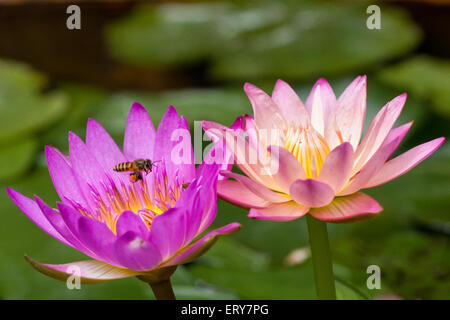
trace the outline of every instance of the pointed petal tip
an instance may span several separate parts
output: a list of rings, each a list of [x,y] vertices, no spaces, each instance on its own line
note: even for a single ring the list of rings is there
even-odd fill
[[[16,192],[16,191],[9,187],[6,187],[6,191],[11,198],[13,198],[13,196]]]
[[[145,111],[145,108],[141,103],[137,102],[133,102],[131,108],[132,109],[144,109]]]
[[[176,109],[173,105],[169,105],[167,112],[173,112],[177,114],[177,110]]]
[[[252,91],[258,91],[262,90],[255,85],[248,82],[245,82],[244,86],[244,90],[247,94],[248,93]]]

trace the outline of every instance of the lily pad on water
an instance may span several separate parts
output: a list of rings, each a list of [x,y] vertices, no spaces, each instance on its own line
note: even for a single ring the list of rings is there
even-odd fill
[[[0,111],[2,115],[0,119],[0,144],[5,144],[13,139],[18,140],[36,131],[47,127],[62,117],[67,107],[66,101],[64,95],[58,92],[54,92],[47,94],[42,94],[41,91],[45,83],[45,77],[25,65],[14,62],[0,60]]]
[[[210,74],[218,79],[241,80],[277,77],[300,79],[341,74],[349,71],[373,68],[381,62],[397,57],[408,52],[416,46],[421,37],[421,32],[403,11],[382,7],[382,28],[378,30],[369,30],[365,23],[370,14],[366,14],[367,5],[354,3],[338,4],[331,2],[303,1],[261,1],[257,2],[236,4],[221,2],[195,4],[167,4],[138,7],[135,12],[107,28],[106,37],[112,55],[127,63],[144,66],[158,67],[207,62],[211,64]]]
[[[430,106],[439,114],[448,118],[450,117],[450,62],[447,60],[442,60],[427,56],[417,56],[390,67],[386,68],[380,71],[378,75],[380,80],[394,87],[403,89],[421,98],[423,98],[431,102]]]
[[[0,147],[0,181],[9,180],[19,175],[23,172],[28,169],[33,162],[35,153],[37,148],[37,143],[35,139],[29,138],[20,141],[6,146]]]
[[[64,118],[59,121],[43,134],[43,143],[54,146],[62,151],[67,152],[68,150],[68,132],[71,131],[83,137],[85,135],[88,116],[93,113],[97,112],[97,109],[101,108],[107,99],[108,95],[106,91],[100,88],[81,84],[69,83],[58,86],[58,92],[62,92],[67,98],[69,108],[65,114]]]
[[[106,37],[107,43],[111,49],[111,54],[115,57],[130,64],[138,65],[163,66],[183,64],[199,60],[208,56],[215,46],[220,45],[220,40],[215,29],[215,21],[227,6],[225,3],[201,4],[173,4],[140,6],[127,17],[107,27]]]

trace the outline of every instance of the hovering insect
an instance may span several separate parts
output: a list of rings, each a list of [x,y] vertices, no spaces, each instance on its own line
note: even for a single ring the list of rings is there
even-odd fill
[[[159,162],[157,161],[153,162],[152,160],[148,159],[137,159],[131,162],[125,162],[117,164],[113,169],[114,171],[119,172],[127,172],[132,171],[132,173],[130,173],[130,177],[131,181],[135,182],[143,179],[142,176],[142,172],[143,172],[147,173],[152,172],[153,168],[155,162]]]

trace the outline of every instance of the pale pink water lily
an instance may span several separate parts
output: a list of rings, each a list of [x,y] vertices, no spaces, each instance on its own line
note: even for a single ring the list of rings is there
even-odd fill
[[[204,121],[203,126],[210,136],[225,141],[237,164],[245,175],[229,172],[221,172],[230,179],[219,181],[218,192],[221,197],[233,203],[250,209],[249,218],[284,221],[296,219],[308,213],[315,218],[329,222],[350,222],[371,218],[383,210],[380,204],[374,199],[360,190],[381,185],[407,172],[433,153],[445,141],[442,137],[422,144],[394,158],[389,159],[412,126],[412,122],[393,127],[406,101],[406,94],[402,94],[387,103],[374,118],[362,138],[366,109],[366,76],[358,76],[337,99],[328,81],[319,79],[312,89],[305,104],[286,82],[278,80],[271,96],[252,84],[246,83],[244,89],[250,100],[255,116],[246,115],[242,117],[244,125],[238,130],[232,130],[214,122]],[[249,154],[257,154],[259,160],[251,163]],[[270,166],[275,158],[278,165],[275,171]]]
[[[93,283],[135,276],[150,283],[166,280],[173,272],[177,265],[189,262],[208,250],[218,237],[235,232],[241,227],[238,223],[232,223],[199,237],[212,223],[216,215],[216,189],[219,166],[202,163],[195,169],[188,125],[184,117],[180,117],[171,105],[156,130],[144,107],[135,102],[130,111],[125,133],[123,153],[99,123],[90,119],[87,126],[86,143],[73,133],[69,133],[69,157],[52,147],[46,147],[45,151],[50,175],[61,201],[57,205],[57,209],[53,209],[36,196],[32,199],[8,188],[9,195],[19,208],[41,229],[56,239],[92,258],[92,260],[81,261],[58,265],[42,264],[31,259],[26,258],[36,269],[54,278],[65,280],[71,275],[75,267],[79,267],[82,283]],[[128,173],[114,172],[113,167],[117,164],[139,158],[154,160],[155,164],[151,173],[143,174],[143,180],[135,183],[130,181]],[[189,140],[186,161],[178,164],[172,161],[172,148],[179,142],[172,139],[172,133],[178,129],[185,130]]]

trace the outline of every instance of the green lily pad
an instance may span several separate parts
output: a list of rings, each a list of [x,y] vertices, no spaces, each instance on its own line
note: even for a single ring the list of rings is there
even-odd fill
[[[450,62],[427,56],[416,56],[391,67],[381,70],[378,75],[381,81],[397,88],[401,88],[407,90],[418,97],[423,98],[431,102],[430,106],[438,113],[443,116],[450,117]]]
[[[68,110],[65,114],[64,118],[59,121],[43,134],[42,139],[44,144],[55,146],[62,151],[67,152],[68,150],[68,134],[70,130],[82,137],[84,137],[86,130],[87,120],[90,114],[96,113],[98,109],[101,108],[107,99],[108,95],[106,91],[96,87],[81,84],[69,83],[59,86],[57,90],[67,97]]]
[[[106,37],[112,55],[127,63],[144,66],[160,67],[175,66],[212,61],[210,72],[217,79],[243,80],[279,77],[302,79],[320,76],[342,74],[349,71],[372,68],[381,62],[406,53],[416,46],[421,36],[421,32],[406,15],[403,11],[382,7],[382,28],[378,30],[369,30],[366,26],[366,19],[370,16],[366,13],[367,5],[354,3],[338,4],[331,2],[297,1],[274,2],[269,0],[250,4],[235,4],[222,2],[194,4],[175,4],[151,5],[139,7],[131,14],[107,28]]]
[[[45,77],[25,65],[13,62],[5,61],[0,61],[0,111],[2,115],[0,119],[0,144],[6,144],[11,140],[26,136],[33,132],[47,127],[62,117],[67,107],[64,95],[58,92],[54,92],[47,94],[41,94],[45,81]]]
[[[158,6],[151,5],[137,7],[129,16],[110,25],[106,31],[106,39],[113,56],[129,64],[157,66],[162,65],[177,65],[207,57],[215,46],[220,44],[220,40],[217,36],[215,21],[227,5],[222,3],[216,4],[170,4]]]
[[[349,71],[373,68],[381,62],[408,52],[416,46],[420,38],[420,31],[403,12],[383,7],[382,12],[382,28],[378,30],[369,30],[366,26],[366,20],[369,16],[366,12],[367,5],[361,4],[340,4],[328,2],[291,2],[282,8],[283,16],[283,23],[271,29],[253,30],[238,34],[228,50],[223,50],[215,62],[212,72],[215,77],[230,79],[251,79],[280,77],[300,79],[341,74]],[[273,3],[261,6],[269,13],[273,10]],[[249,10],[259,10],[257,6]]]
[[[0,181],[10,180],[18,176],[24,172],[30,167],[33,162],[35,153],[37,148],[37,144],[36,139],[30,138],[25,140],[24,140],[13,143],[12,144],[0,147]]]

